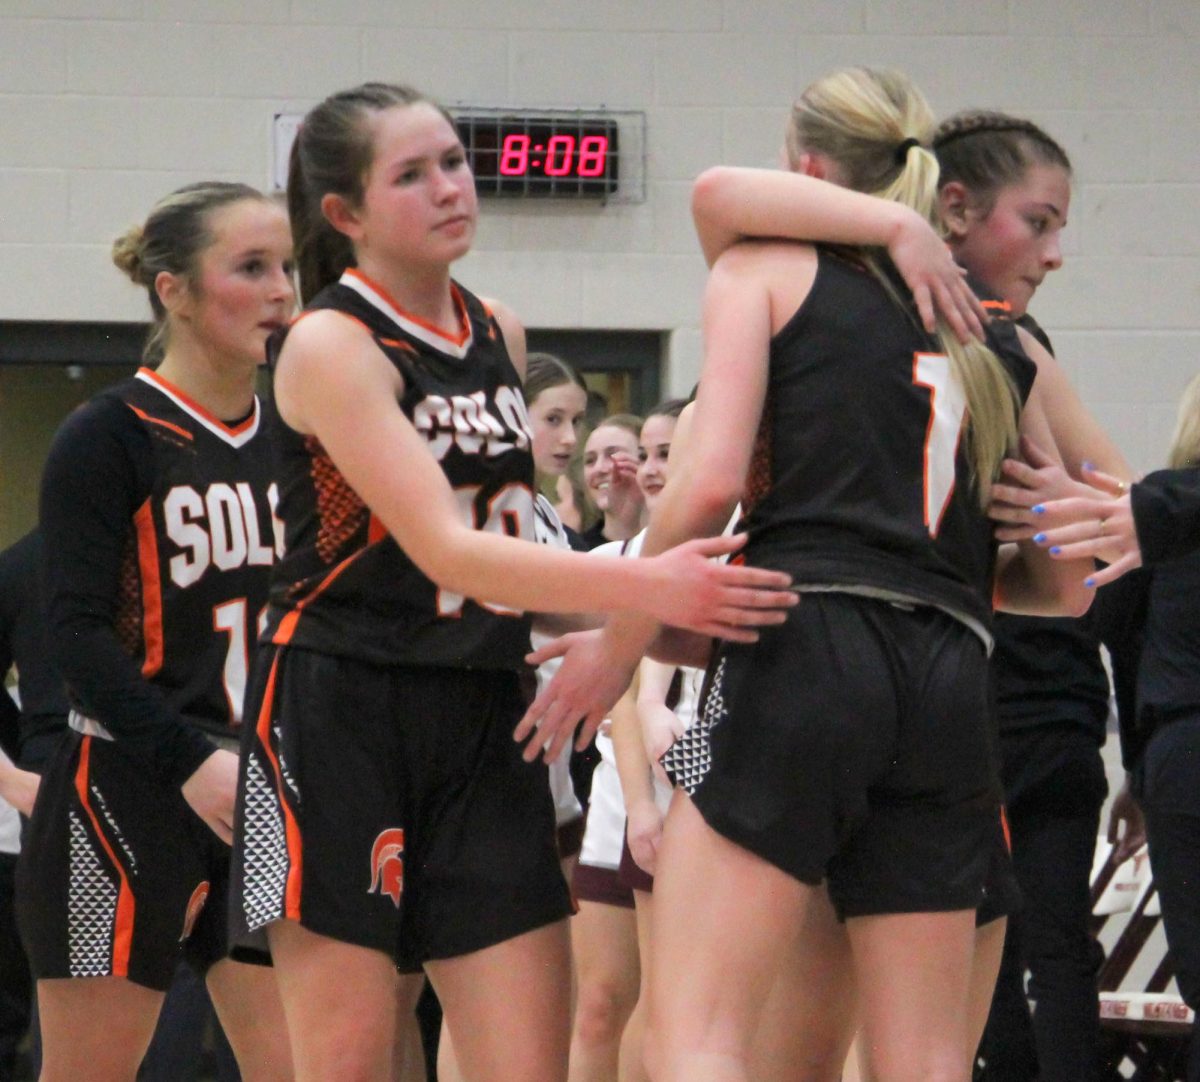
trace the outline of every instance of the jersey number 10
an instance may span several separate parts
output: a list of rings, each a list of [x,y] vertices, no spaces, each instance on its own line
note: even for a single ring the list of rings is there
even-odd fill
[[[483,532],[499,534],[531,541],[535,540],[534,523],[533,495],[528,485],[514,482],[503,486],[487,503],[486,513],[482,513],[478,506],[479,486],[463,486],[455,488],[454,492],[464,522],[471,528]],[[439,588],[437,592],[437,611],[439,616],[456,618],[460,616],[465,602],[464,596]],[[490,612],[510,616],[520,615],[520,611],[478,599],[480,604]]]

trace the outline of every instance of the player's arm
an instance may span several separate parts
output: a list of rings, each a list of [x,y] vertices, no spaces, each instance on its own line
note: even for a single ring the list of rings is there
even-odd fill
[[[1001,548],[997,564],[995,596],[996,607],[1005,611],[1036,615],[1083,615],[1095,594],[1084,584],[1095,569],[1092,560],[1056,561],[1029,538]],[[1045,410],[1043,397],[1036,379],[1021,415],[1020,427],[1023,461],[1020,465],[1022,481],[1035,481],[1045,492],[1066,491],[1075,485],[1063,466]],[[1010,465],[1010,475],[1016,466]]]
[[[1020,344],[1038,367],[1033,395],[1039,401],[1049,434],[1034,437],[1043,451],[1053,447],[1073,483],[1064,484],[1060,478],[1043,470],[1031,470],[1017,460],[1004,462],[1002,482],[993,488],[994,503],[989,511],[999,524],[996,536],[1002,541],[1023,541],[1032,538],[1055,559],[1083,566],[1088,584],[1099,585],[1140,564],[1127,495],[1121,500],[1133,473],[1123,454],[1082,402],[1058,360],[1025,328],[1017,328]],[[1111,565],[1098,571],[1088,561],[1098,558]]]
[[[693,187],[692,210],[697,233],[707,262],[712,266],[720,254],[742,239],[779,237],[793,240],[886,248],[913,295],[926,331],[936,331],[936,314],[941,314],[961,340],[983,336],[984,311],[934,227],[915,211],[896,202],[850,190],[821,179],[789,171],[720,166],[704,171]]]
[[[711,271],[705,291],[703,319],[705,354],[687,452],[671,471],[643,545],[641,562],[692,537],[720,533],[741,496],[766,393],[768,348],[772,330],[772,297],[769,282],[783,260],[790,275],[801,282],[815,275],[815,254],[798,246],[744,244],[724,252]],[[568,638],[530,656],[536,662],[561,653],[565,660],[549,686],[535,699],[516,730],[517,740],[539,730],[525,754],[550,741],[547,756],[552,759],[579,719],[583,718],[576,744],[584,745],[624,687],[655,636],[656,620],[637,613],[620,613],[592,638]]]
[[[777,610],[788,602],[775,588],[786,585],[786,576],[761,574],[731,576],[707,559],[736,547],[737,543],[713,538],[654,562],[565,552],[472,528],[464,522],[444,473],[421,436],[397,405],[401,377],[361,327],[333,312],[315,312],[294,326],[285,344],[276,373],[276,400],[287,423],[299,432],[315,434],[350,485],[381,520],[414,563],[436,584],[460,594],[522,609],[551,612],[643,609],[668,622],[736,637],[747,636],[744,626],[777,622]]]
[[[638,866],[649,875],[655,874],[657,853],[662,834],[663,817],[655,799],[653,777],[641,734],[639,701],[642,693],[641,674],[652,668],[674,670],[645,659],[635,672],[630,688],[614,707],[612,714],[612,737],[627,819],[626,831],[630,852]]]
[[[31,815],[41,777],[36,773],[18,768],[5,751],[0,751],[0,797],[27,817]],[[0,689],[0,695],[7,694]]]
[[[653,803],[653,787],[650,769],[642,744],[639,730],[637,704],[640,683],[639,674],[637,669],[629,686],[613,708],[611,714],[611,736],[614,748],[614,754],[627,815],[631,807],[648,800]]]
[[[149,496],[152,448],[130,408],[115,399],[100,399],[68,418],[52,443],[41,486],[40,513],[49,648],[77,708],[106,727],[131,753],[145,759],[158,776],[180,787],[216,749],[209,741],[174,710],[160,690],[145,680],[138,665],[120,644],[115,628],[123,559],[137,513]]]
[[[1022,327],[1017,327],[1018,337],[1027,354],[1037,365],[1035,390],[1042,402],[1042,410],[1054,444],[1068,472],[1075,478],[1080,477],[1085,463],[1125,481],[1133,477],[1131,468],[1121,451],[1083,403],[1060,363],[1036,338]]]

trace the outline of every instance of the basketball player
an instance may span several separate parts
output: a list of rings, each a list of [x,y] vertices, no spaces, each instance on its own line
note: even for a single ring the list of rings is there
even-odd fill
[[[681,741],[671,766],[693,796],[674,798],[659,855],[649,1050],[656,1078],[746,1078],[750,1040],[778,958],[799,929],[813,885],[825,879],[847,924],[862,992],[867,1040],[881,1078],[965,1079],[965,1007],[974,923],[998,813],[998,791],[989,752],[985,677],[993,572],[991,533],[982,512],[988,487],[1015,435],[1018,404],[1035,373],[1011,337],[990,332],[997,353],[924,333],[889,272],[851,254],[771,242],[734,248],[716,262],[706,298],[706,362],[697,402],[694,446],[668,490],[647,547],[722,524],[745,487],[750,497],[748,562],[796,568],[807,590],[803,604],[758,647],[721,649],[697,742]],[[811,86],[796,107],[788,147],[793,168],[891,196],[933,213],[937,165],[920,143],[933,126],[923,99],[899,76],[851,70]],[[1081,590],[1027,548],[999,564],[995,587],[1013,603],[1046,593],[1065,606],[1084,606]],[[605,665],[645,641],[624,618],[606,629]],[[760,422],[767,456],[745,482]]]
[[[20,866],[18,914],[37,984],[46,1080],[134,1079],[181,952],[202,972],[246,1079],[285,1079],[292,1075],[281,1010],[270,972],[226,960],[225,899],[236,781],[236,730],[241,721],[247,662],[276,550],[272,513],[276,496],[254,383],[267,338],[289,318],[293,307],[290,237],[283,209],[242,184],[195,184],[169,195],[113,246],[114,263],[149,294],[154,320],[146,367],[72,414],[56,435],[42,478],[41,517],[49,643],[72,696],[71,731],[45,770]]]
[[[508,736],[524,705],[520,684],[530,625],[519,609],[606,611],[635,607],[701,632],[754,638],[747,625],[778,623],[787,575],[725,568],[706,559],[739,543],[713,540],[649,561],[594,558],[520,541],[533,538],[533,472],[520,378],[524,365],[522,328],[504,307],[486,304],[450,280],[450,264],[468,251],[477,218],[474,185],[456,130],[445,112],[408,88],[370,83],[327,99],[308,114],[293,148],[288,197],[306,312],[276,348],[273,427],[279,448],[286,556],[276,570],[253,694],[255,724],[243,745],[235,913],[242,937],[265,929],[283,1000],[299,1079],[381,1077],[391,1061],[397,970],[426,969],[438,993],[465,1078],[562,1080],[566,1070],[568,978],[565,921],[570,904],[558,865],[546,770],[524,762]]]

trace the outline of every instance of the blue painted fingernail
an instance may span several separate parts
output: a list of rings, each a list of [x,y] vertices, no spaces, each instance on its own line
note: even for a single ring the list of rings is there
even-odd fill
[[[1049,550],[1051,554],[1058,555],[1061,551],[1061,546],[1052,546]]]
[[[1044,542],[1046,538],[1046,534],[1043,532],[1039,532],[1033,536],[1032,540],[1036,543],[1040,543]]]
[[[1045,509],[1044,504],[1038,504],[1031,508],[1032,512],[1036,514],[1040,514],[1044,513]]]

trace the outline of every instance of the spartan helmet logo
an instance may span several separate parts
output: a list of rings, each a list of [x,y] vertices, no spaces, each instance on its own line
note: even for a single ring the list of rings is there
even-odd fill
[[[372,879],[368,893],[379,893],[391,897],[396,907],[399,908],[403,885],[404,867],[403,863],[404,843],[404,831],[400,828],[389,828],[380,833],[373,844],[371,857]]]
[[[180,942],[184,941],[190,937],[200,913],[204,907],[210,892],[210,882],[206,880],[198,884],[191,896],[186,907],[185,916]]]

